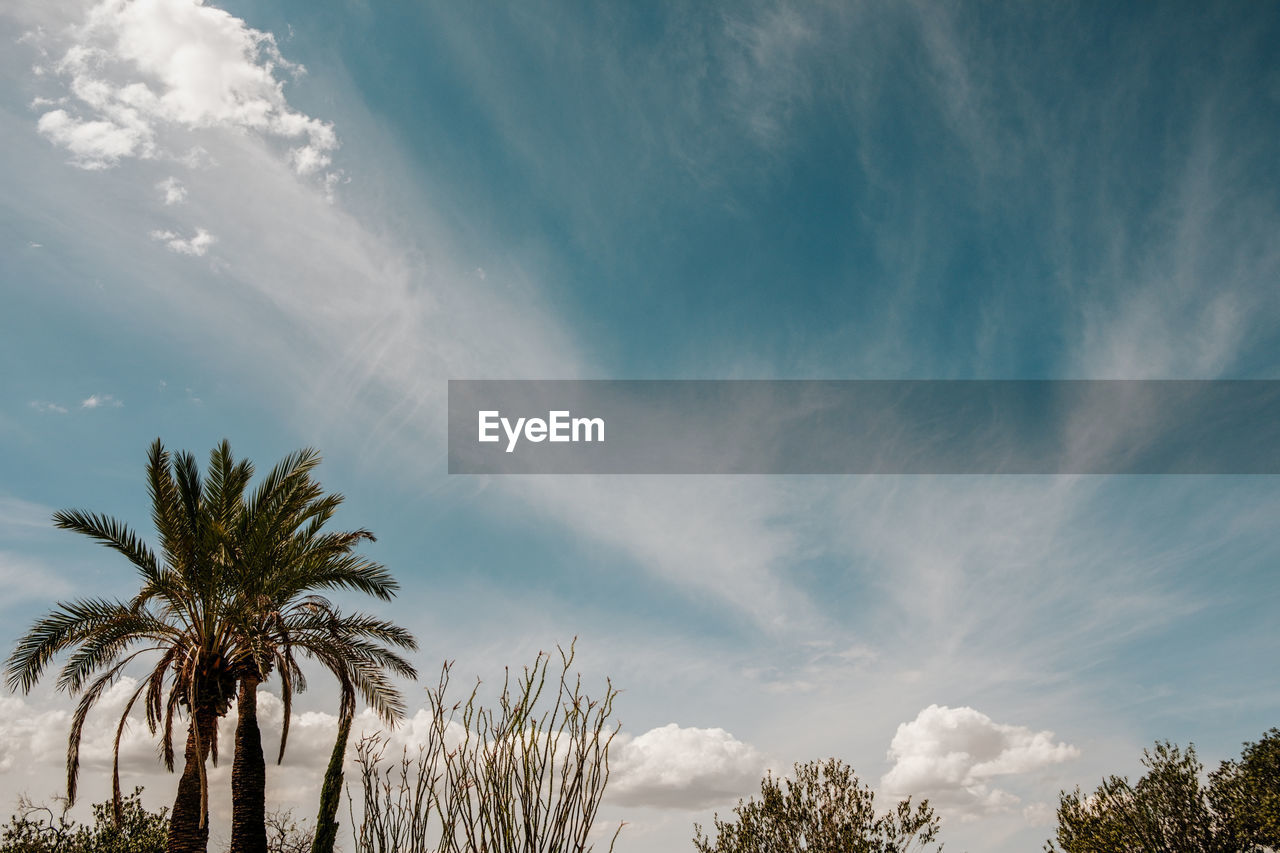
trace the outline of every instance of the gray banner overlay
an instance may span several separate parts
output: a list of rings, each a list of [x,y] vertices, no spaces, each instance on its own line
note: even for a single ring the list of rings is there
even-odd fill
[[[1059,380],[1031,381],[877,380],[811,381],[807,380],[449,380],[449,473],[457,474],[1280,474],[1280,380]]]

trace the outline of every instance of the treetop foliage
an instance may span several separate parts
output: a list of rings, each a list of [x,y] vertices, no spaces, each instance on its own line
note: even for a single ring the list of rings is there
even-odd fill
[[[714,817],[715,839],[703,835],[701,826],[695,826],[694,847],[701,853],[900,853],[927,847],[935,841],[941,824],[926,800],[913,807],[909,797],[885,814],[876,815],[873,791],[860,781],[849,766],[835,758],[795,765],[793,779],[781,779],[768,773],[761,782],[761,800],[738,801],[732,821]]]
[[[1148,770],[1136,783],[1113,775],[1104,780],[1093,793],[1063,792],[1060,797],[1056,838],[1045,845],[1048,853],[1252,853],[1266,849],[1280,849],[1280,729],[1272,728],[1258,743],[1246,743],[1240,760],[1227,760],[1202,783],[1203,767],[1192,744],[1184,750],[1168,742],[1157,742],[1153,749],[1145,750],[1142,764]]]

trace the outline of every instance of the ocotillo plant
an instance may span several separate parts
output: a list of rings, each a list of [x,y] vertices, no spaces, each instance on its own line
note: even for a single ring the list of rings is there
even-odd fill
[[[451,703],[447,697],[451,664],[445,663],[437,687],[428,689],[429,727],[415,754],[406,746],[398,763],[384,761],[388,739],[380,734],[363,738],[358,745],[362,814],[357,818],[352,801],[352,823],[357,853],[463,853],[481,850],[490,853],[584,853],[593,849],[592,830],[609,776],[608,749],[618,729],[610,720],[617,691],[607,682],[603,697],[595,700],[584,694],[580,676],[571,674],[574,652],[572,644],[567,652],[561,648],[559,678],[549,679],[550,655],[543,653],[516,678],[507,673],[496,707],[484,707],[478,702],[479,683],[464,701]],[[610,852],[622,826],[608,839]],[[547,689],[549,680],[557,686],[553,699]]]

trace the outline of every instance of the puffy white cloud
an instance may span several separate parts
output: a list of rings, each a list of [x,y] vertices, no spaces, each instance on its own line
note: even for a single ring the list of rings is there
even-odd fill
[[[682,727],[672,723],[633,737],[617,736],[611,750],[611,775],[608,790],[608,797],[619,805],[701,809],[737,798],[758,785],[765,766],[764,758],[754,747],[739,740],[723,729]]]
[[[143,127],[120,124],[110,120],[86,120],[73,117],[64,110],[58,109],[43,114],[37,124],[37,129],[54,143],[67,149],[72,155],[72,162],[85,169],[103,169],[114,165],[122,158],[133,156],[149,156],[151,152],[151,134]]]
[[[33,707],[19,697],[0,697],[0,773],[19,767],[33,779],[42,777],[58,779],[65,764],[67,743],[72,713],[65,707],[43,710]],[[127,700],[137,686],[136,679],[124,677],[103,695],[84,729],[80,748],[81,778],[102,776],[110,773],[117,722]],[[121,738],[121,774],[142,772],[157,766],[154,742],[141,720],[132,718]],[[41,770],[54,772],[42,774]]]
[[[49,747],[57,748],[50,736],[61,730],[64,737],[70,718],[69,713],[63,710],[35,712],[28,708],[24,700],[14,697],[0,696],[0,772],[9,772],[16,766],[24,766],[30,769],[32,764],[41,761],[50,751]]]
[[[881,780],[881,787],[890,794],[926,796],[939,805],[970,817],[985,813],[1009,811],[1021,801],[1016,795],[992,786],[993,777],[1026,774],[1078,757],[1080,751],[1075,747],[1055,740],[1051,731],[1033,731],[1027,727],[997,723],[973,708],[931,705],[920,712],[914,720],[900,725],[891,743],[888,756],[896,763]]]
[[[68,410],[64,406],[48,401],[35,400],[30,402],[29,407],[42,414],[66,414]]]
[[[153,158],[166,153],[162,135],[169,129],[195,130],[220,127],[251,131],[291,141],[288,159],[298,174],[312,174],[327,167],[339,143],[331,125],[291,109],[276,71],[300,76],[305,69],[282,58],[272,35],[250,28],[244,21],[198,0],[101,0],[75,32],[75,42],[53,68],[67,83],[74,101],[42,114],[37,127],[43,135],[72,154],[72,163],[87,169],[109,168],[125,158]],[[39,99],[34,104],[63,104],[63,100]]]
[[[212,245],[217,242],[217,237],[213,235],[204,228],[197,228],[195,234],[189,238],[170,230],[153,230],[150,236],[155,240],[164,242],[167,248],[177,253],[198,257],[204,256]]]
[[[618,735],[612,744],[608,798],[613,806],[700,809],[729,802],[757,787],[766,763],[759,751],[722,729],[682,727],[671,723],[636,736]],[[314,803],[335,741],[337,715],[320,711],[293,712],[288,747],[282,768],[274,765],[284,706],[277,694],[259,690],[258,711],[268,761],[268,798],[273,805],[311,809]],[[62,786],[70,709],[62,702],[48,710],[20,697],[0,697],[0,773],[22,766],[36,797],[58,792]],[[115,724],[137,681],[126,676],[104,695],[85,729],[81,753],[82,802],[92,802],[107,796]],[[177,777],[164,771],[157,754],[158,738],[150,733],[136,705],[121,743],[122,782],[126,790],[141,783],[158,807],[170,798]],[[384,759],[396,761],[405,749],[411,757],[427,739],[432,716],[422,708],[389,732],[368,708],[356,716],[347,750],[347,778],[354,779],[356,746],[364,735],[378,733],[387,738]],[[235,707],[219,722],[220,763],[209,767],[212,814],[220,822],[229,816],[228,785],[236,719]],[[445,736],[449,746],[460,742],[464,730],[454,721]],[[181,740],[186,730],[181,726],[176,736]]]
[[[71,705],[61,695],[53,706],[15,696],[0,696],[0,772],[21,779],[21,787],[39,800],[64,792],[66,749],[71,720]],[[336,715],[313,712],[295,713],[291,722],[289,748],[282,767],[276,768],[274,760],[283,713],[281,700],[271,692],[259,691],[259,711],[268,763],[268,796],[274,805],[312,810],[336,735]],[[80,804],[102,801],[110,792],[110,773],[116,727],[127,699],[139,685],[137,679],[124,677],[105,693],[90,716],[81,742]],[[121,776],[124,789],[144,785],[150,807],[167,805],[178,779],[164,770],[158,754],[159,737],[150,732],[136,703],[121,741]],[[217,766],[210,764],[211,810],[216,821],[224,824],[230,813],[229,778],[236,720],[235,707],[219,724],[220,760]],[[184,721],[175,733],[179,759],[186,730]],[[4,579],[3,557],[0,553],[0,579]],[[354,734],[349,755],[354,754]]]

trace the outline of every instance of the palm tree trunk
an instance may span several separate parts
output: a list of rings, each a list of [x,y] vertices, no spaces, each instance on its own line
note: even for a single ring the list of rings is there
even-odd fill
[[[266,768],[257,713],[257,679],[246,678],[241,681],[237,704],[238,718],[235,736],[232,776],[232,825],[230,847],[231,853],[266,853],[265,802]]]
[[[322,789],[311,853],[333,853],[338,829],[336,818],[339,805],[343,780],[343,768],[346,749],[354,714],[354,697],[350,699],[344,694],[340,709],[339,727],[336,740],[326,772]]]
[[[167,846],[168,853],[207,853],[209,830],[207,817],[204,813],[204,794],[201,781],[202,769],[211,749],[217,717],[213,710],[205,708],[196,710],[189,726],[183,774],[180,778],[170,822]],[[197,748],[197,731],[200,739]]]

